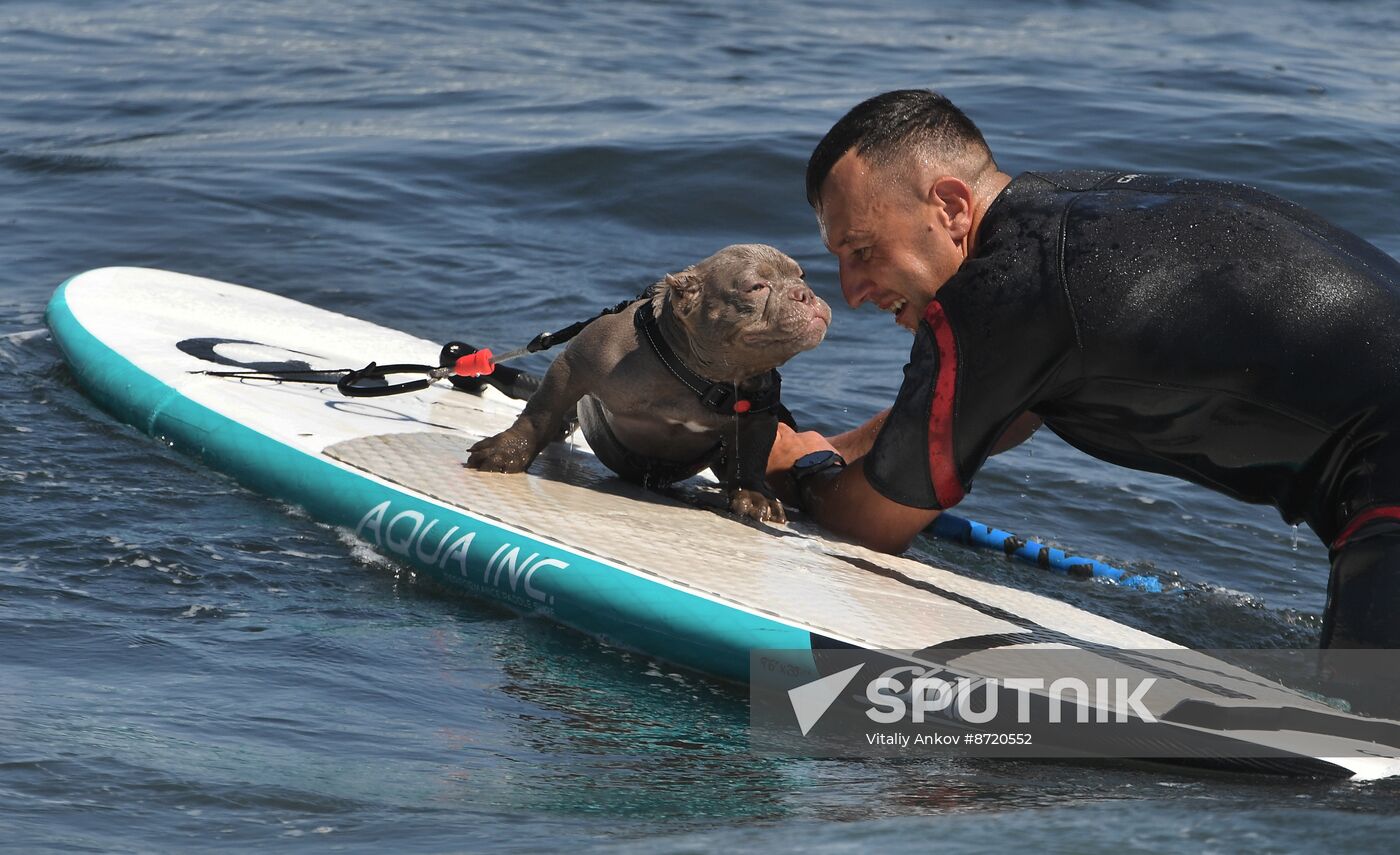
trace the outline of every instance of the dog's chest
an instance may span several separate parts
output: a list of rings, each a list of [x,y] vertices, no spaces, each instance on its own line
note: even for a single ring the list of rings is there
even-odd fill
[[[675,405],[671,402],[656,402],[646,408],[630,408],[623,410],[608,407],[608,421],[619,440],[640,451],[643,446],[655,451],[666,449],[682,456],[711,447],[719,441],[726,427],[733,431],[734,417],[722,417],[699,406],[697,401],[691,400]]]

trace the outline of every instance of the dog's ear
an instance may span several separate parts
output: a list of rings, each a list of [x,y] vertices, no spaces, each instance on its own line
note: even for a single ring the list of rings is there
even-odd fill
[[[701,276],[692,266],[678,273],[666,275],[661,283],[669,290],[669,300],[673,311],[680,317],[687,317],[700,304]]]

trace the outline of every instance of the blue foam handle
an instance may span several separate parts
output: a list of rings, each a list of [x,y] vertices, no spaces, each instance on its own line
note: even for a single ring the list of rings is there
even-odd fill
[[[1068,555],[1062,550],[1020,538],[1011,533],[944,512],[925,530],[935,536],[974,547],[999,551],[1019,561],[1076,578],[1088,579],[1095,578],[1107,579],[1121,585],[1149,592],[1159,592],[1163,590],[1160,580],[1156,576],[1134,574],[1093,559]]]

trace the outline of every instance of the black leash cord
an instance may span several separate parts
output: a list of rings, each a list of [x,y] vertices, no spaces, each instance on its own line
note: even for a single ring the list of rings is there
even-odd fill
[[[269,380],[327,385],[333,382],[341,393],[348,397],[379,397],[427,389],[435,381],[451,375],[451,366],[433,366],[418,364],[393,364],[381,366],[372,362],[362,369],[290,370],[268,371],[213,371],[197,372],[210,376],[240,379]],[[385,383],[388,376],[398,374],[422,374],[427,376],[419,379],[396,383]],[[367,381],[379,383],[372,385],[361,385]],[[336,380],[329,379],[333,375],[340,375]]]
[[[427,389],[431,384],[452,374],[452,366],[435,367],[416,364],[392,364],[381,367],[372,361],[366,368],[348,372],[335,383],[338,390],[347,397],[380,397]],[[425,378],[391,384],[366,386],[358,385],[364,380],[385,381],[388,375],[413,373],[428,374]]]

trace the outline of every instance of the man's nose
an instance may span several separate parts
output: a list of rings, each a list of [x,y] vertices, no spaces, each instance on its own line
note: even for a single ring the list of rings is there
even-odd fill
[[[867,300],[871,287],[870,281],[859,273],[850,263],[843,259],[839,267],[839,277],[843,296],[850,308],[857,308]]]

